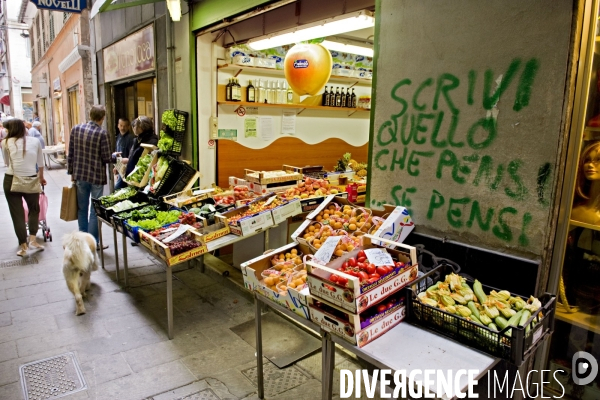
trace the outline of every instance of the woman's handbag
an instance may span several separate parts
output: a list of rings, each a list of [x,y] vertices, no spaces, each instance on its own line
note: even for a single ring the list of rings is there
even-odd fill
[[[13,178],[11,186],[11,192],[20,193],[41,193],[42,191],[41,185],[40,181],[39,176],[21,176],[13,175]],[[10,149],[8,150],[11,167],[12,168],[13,163],[10,154]]]
[[[22,193],[41,193],[42,189],[41,188],[40,180],[38,176],[24,177],[13,175],[13,178],[11,188],[11,192]]]

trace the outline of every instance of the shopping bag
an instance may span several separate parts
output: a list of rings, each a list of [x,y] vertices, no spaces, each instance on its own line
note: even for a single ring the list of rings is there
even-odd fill
[[[63,187],[62,194],[61,207],[60,214],[60,218],[65,221],[72,221],[78,219],[77,200],[77,190],[74,184],[69,187]]]
[[[39,218],[38,216],[39,221],[43,221],[46,220],[46,216],[48,207],[48,199],[44,192],[42,192],[39,196],[39,207],[40,205]],[[28,220],[28,216],[29,212],[27,204],[24,198],[23,201],[23,205],[25,217],[25,221],[27,224]]]

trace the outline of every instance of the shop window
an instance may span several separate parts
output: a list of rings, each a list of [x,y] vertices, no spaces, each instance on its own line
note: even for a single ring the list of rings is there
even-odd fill
[[[54,42],[55,36],[54,17],[52,11],[50,11],[49,14],[49,25],[50,39],[50,43]]]
[[[78,100],[78,85],[68,89],[68,96],[69,118],[69,123],[71,128],[76,125],[80,123],[79,117],[80,113],[79,105]]]
[[[37,44],[37,48],[38,60],[41,59],[42,55],[41,46],[41,41],[39,37],[38,36]]]

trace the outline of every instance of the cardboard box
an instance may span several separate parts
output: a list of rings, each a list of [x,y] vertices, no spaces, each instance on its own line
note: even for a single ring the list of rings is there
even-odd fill
[[[284,165],[282,170],[274,171],[260,171],[260,172],[248,169],[245,169],[245,179],[250,182],[257,183],[263,185],[269,184],[278,183],[290,182],[290,184],[295,183],[303,178],[302,174],[295,171],[293,167]]]
[[[172,255],[169,247],[155,238],[151,235],[141,230],[139,232],[140,239],[140,243],[154,254],[166,262],[167,266],[173,266],[197,257],[204,254],[208,251],[203,237],[197,232],[191,230],[185,233],[201,244],[201,246],[176,255]]]
[[[406,208],[399,206],[397,206],[390,214],[378,230],[373,235],[393,242],[403,242],[408,235],[414,228],[414,224]],[[373,243],[388,247],[392,247],[392,244],[376,241]]]
[[[314,297],[309,297],[309,311],[311,320],[320,325],[323,329],[336,335],[359,347],[362,347],[371,342],[398,324],[405,318],[406,308],[404,302],[398,304],[382,313],[377,314],[365,323],[361,323],[360,319],[360,315],[350,313],[332,304],[322,301],[320,306]],[[340,313],[346,315],[340,318]],[[335,308],[335,312],[330,311]]]
[[[271,210],[272,212],[273,220],[275,224],[279,224],[292,217],[301,213],[302,211],[301,203],[299,199],[294,199],[283,205],[275,208]]]
[[[214,189],[209,189],[202,190],[196,189],[188,189],[181,192],[175,193],[164,197],[163,202],[174,206],[179,208],[196,203],[200,202],[207,199],[211,198]]]
[[[261,231],[274,225],[271,209],[259,213],[248,216],[234,222],[228,222],[227,219],[243,213],[249,209],[249,205],[243,207],[237,208],[216,216],[216,218],[221,220],[224,224],[228,224],[232,233],[241,236],[245,236]]]
[[[241,268],[245,286],[248,290],[255,291],[304,318],[309,319],[308,297],[310,297],[308,287],[299,291],[292,288],[288,288],[287,294],[282,294],[267,287],[261,282],[262,278],[261,273],[266,270],[272,267],[271,260],[275,255],[288,252],[295,248],[300,252],[306,254],[311,250],[298,244],[293,243],[287,245],[267,254],[260,256],[241,264]]]
[[[392,272],[372,284],[361,286],[358,278],[339,271],[342,265],[348,258],[356,256],[359,250],[382,247],[371,243],[372,235],[363,235],[363,246],[355,249],[344,256],[336,259],[324,266],[309,261],[306,265],[308,272],[308,282],[311,296],[321,299],[356,314],[381,301],[390,295],[400,290],[417,278],[418,270],[416,251],[414,247],[398,243],[395,245],[408,250],[409,254],[393,249],[387,249],[394,259],[411,265],[402,269],[397,268]],[[332,273],[347,278],[348,282],[345,287],[333,282],[329,279]]]
[[[291,182],[275,183],[265,184],[261,184],[253,182],[248,182],[248,186],[255,194],[262,195],[271,192],[282,192],[288,190],[286,189],[295,188],[300,181],[289,181]]]
[[[232,63],[236,65],[245,66],[255,66],[255,57],[254,57],[247,55],[243,55],[239,54],[241,55],[236,55],[232,57]]]
[[[314,211],[322,203],[326,200],[328,196],[322,196],[318,197],[304,199],[300,199],[301,204],[302,208],[302,212],[307,212]],[[334,196],[342,198],[347,199],[348,195],[346,192],[342,192],[331,196]]]
[[[233,177],[235,176],[231,176],[228,178],[228,182],[230,186],[234,186],[241,185],[250,187],[249,186],[249,182],[246,180],[241,178]]]

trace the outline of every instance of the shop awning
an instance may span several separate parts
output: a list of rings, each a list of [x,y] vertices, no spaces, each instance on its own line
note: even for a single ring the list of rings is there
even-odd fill
[[[130,7],[148,4],[166,0],[139,0],[128,2],[123,1],[125,0],[97,0],[93,5],[90,15],[90,19],[94,17],[98,13]]]
[[[9,95],[5,95],[0,98],[0,103],[5,105],[10,106],[10,99]]]

